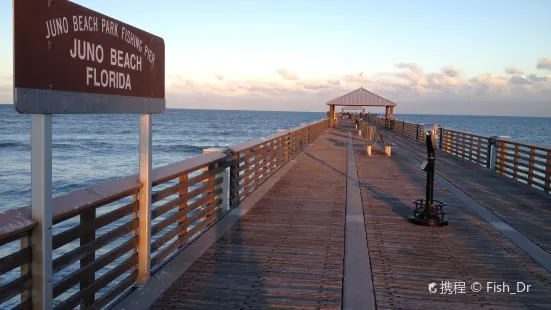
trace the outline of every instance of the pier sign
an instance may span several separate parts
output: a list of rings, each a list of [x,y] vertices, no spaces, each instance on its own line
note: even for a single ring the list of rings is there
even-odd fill
[[[66,0],[15,0],[14,6],[14,102],[17,112],[25,114],[47,114],[70,113],[76,114],[97,113],[133,113],[146,114],[163,112],[165,108],[165,48],[164,39]]]

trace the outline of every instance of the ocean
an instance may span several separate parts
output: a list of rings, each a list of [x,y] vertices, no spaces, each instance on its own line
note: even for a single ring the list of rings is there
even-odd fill
[[[54,115],[53,120],[53,193],[54,197],[138,172],[138,149],[139,115]],[[287,129],[324,118],[326,112],[276,112],[167,109],[165,113],[153,116],[153,168],[158,167],[200,155],[205,148],[228,146],[276,133],[278,129]],[[0,105],[0,211],[30,205],[30,140],[31,116],[18,114],[11,105]],[[438,123],[446,127],[501,136],[508,136],[544,144],[551,144],[551,118],[426,115],[398,115],[396,119],[424,123]],[[0,258],[19,247],[17,241],[0,249]],[[18,275],[18,269],[0,277],[0,285]],[[77,267],[72,266],[54,276],[54,282],[66,276]],[[53,257],[58,257],[73,248],[65,246],[55,251]],[[54,230],[63,230],[76,223],[68,221],[56,226]],[[74,288],[58,298],[57,303],[74,292]],[[15,299],[7,304],[15,305]],[[114,246],[123,241],[117,241]]]
[[[139,115],[54,115],[53,120],[53,197],[138,172]],[[200,155],[205,148],[224,147],[276,133],[278,129],[287,129],[326,117],[326,112],[281,112],[167,109],[165,113],[153,116],[153,168]],[[11,105],[0,105],[0,211],[23,206],[30,204],[30,138],[31,116],[18,114]],[[419,123],[438,123],[445,127],[522,139],[542,144],[551,144],[551,118],[475,116],[425,115],[397,115],[396,119]]]

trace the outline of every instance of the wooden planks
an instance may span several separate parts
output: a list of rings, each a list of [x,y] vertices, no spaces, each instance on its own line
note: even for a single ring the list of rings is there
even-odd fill
[[[405,148],[422,157],[426,152],[421,144],[417,144],[405,137],[393,135],[393,141],[399,145],[392,157],[380,156],[364,156],[365,151],[358,147],[356,156],[361,187],[367,234],[377,305],[378,309],[422,309],[435,308],[458,309],[490,308],[497,309],[545,309],[551,306],[549,295],[551,284],[551,275],[459,200],[435,182],[435,198],[446,201],[450,226],[442,228],[430,228],[411,224],[406,220],[413,206],[412,200],[424,197],[425,172],[404,157]],[[499,179],[486,179],[471,169],[479,169],[475,164],[468,164],[450,155],[439,152],[437,156],[437,173],[448,169],[455,172],[454,176],[446,179],[473,190],[487,182],[509,187]],[[519,281],[532,285],[529,293],[517,295],[485,292],[473,293],[469,286],[475,281],[482,283],[485,290],[487,282],[506,282],[511,285]],[[441,281],[466,282],[465,294],[440,294]],[[433,294],[428,291],[428,283],[437,283],[438,292]],[[539,195],[523,188],[524,195],[536,200]],[[502,207],[502,203],[494,205],[495,210]],[[522,193],[517,189],[516,194],[522,198]],[[512,187],[517,185],[511,180]],[[464,177],[460,178],[462,169]],[[508,208],[513,209],[512,203]]]
[[[239,221],[197,261],[152,305],[151,309],[177,308],[182,309],[224,309],[240,307],[264,308],[269,307],[306,308],[340,308],[342,300],[342,286],[344,243],[346,169],[346,137],[326,133],[317,139],[314,145],[297,157],[298,163]]]

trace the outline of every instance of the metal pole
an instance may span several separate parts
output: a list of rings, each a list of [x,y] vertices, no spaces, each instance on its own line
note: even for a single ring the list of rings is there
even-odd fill
[[[433,186],[434,184],[435,158],[430,156],[427,159],[428,163],[427,164],[427,170],[426,191],[426,206],[432,209],[433,203]]]
[[[444,133],[444,129],[443,127],[439,127],[439,143],[438,147],[439,149],[443,149],[443,143]]]
[[[142,186],[139,192],[139,226],[138,275],[137,283],[142,286],[148,283],[150,278],[151,238],[151,191],[152,183],[151,179],[152,161],[152,114],[140,115],[139,161],[139,179]]]
[[[32,115],[31,136],[31,183],[32,217],[38,224],[33,230],[31,238],[32,248],[32,258],[31,268],[33,284],[32,291],[32,297],[33,309],[52,309],[53,294],[52,287],[52,202],[52,115],[40,115],[36,114]]]

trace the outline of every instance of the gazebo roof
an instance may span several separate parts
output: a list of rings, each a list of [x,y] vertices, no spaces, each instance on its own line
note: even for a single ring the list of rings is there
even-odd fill
[[[394,107],[398,105],[367,90],[362,87],[360,88],[328,102],[327,105],[342,106],[386,106]]]

